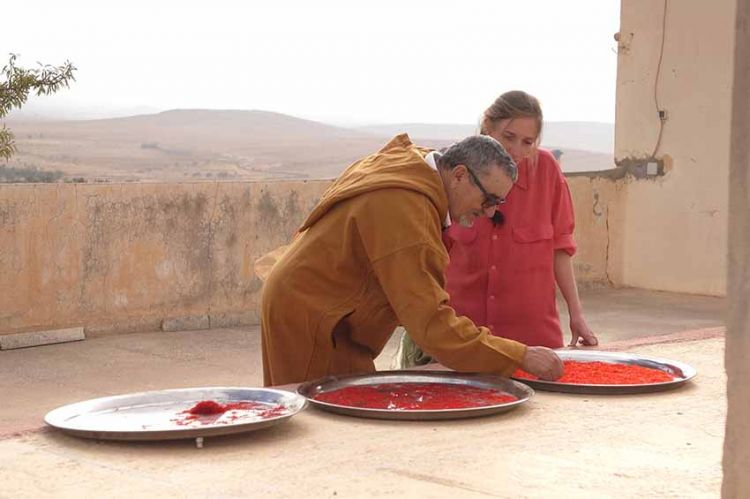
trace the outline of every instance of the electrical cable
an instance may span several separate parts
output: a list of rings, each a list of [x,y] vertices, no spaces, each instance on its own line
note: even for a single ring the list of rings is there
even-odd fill
[[[658,118],[659,116],[659,129],[656,144],[650,158],[656,160],[656,154],[660,146],[665,122],[666,122],[666,114],[662,114],[662,110],[659,105],[658,98],[658,84],[659,82],[663,57],[666,31],[667,6],[668,0],[664,0],[664,4],[662,22],[662,34],[661,43],[654,85],[654,101]]]

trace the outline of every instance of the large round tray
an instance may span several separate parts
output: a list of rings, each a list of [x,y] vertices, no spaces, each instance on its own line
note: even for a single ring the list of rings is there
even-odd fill
[[[659,383],[624,385],[600,384],[573,384],[521,378],[514,378],[539,390],[583,394],[627,394],[657,392],[677,388],[696,376],[697,372],[694,368],[686,364],[671,360],[628,353],[609,352],[590,350],[556,350],[556,352],[563,361],[570,360],[585,362],[599,361],[603,362],[636,365],[665,371],[676,378],[672,381]]]
[[[164,440],[224,435],[252,431],[278,424],[288,419],[306,407],[306,399],[293,392],[263,388],[205,387],[154,391],[99,398],[60,407],[46,414],[45,422],[49,425],[70,434],[81,437],[108,440]],[[243,418],[233,421],[229,418],[218,417],[215,422],[191,426],[175,423],[180,413],[202,400],[215,400],[224,403],[235,401],[251,401],[275,405],[283,405],[288,413],[267,418]]]
[[[461,373],[449,371],[380,371],[373,374],[345,376],[330,376],[304,383],[298,387],[298,393],[305,396],[314,407],[339,414],[360,417],[395,420],[435,420],[468,418],[500,413],[516,408],[531,398],[534,393],[532,389],[525,385],[500,376],[470,373]],[[481,388],[499,390],[517,397],[516,401],[502,404],[482,406],[471,408],[432,410],[398,410],[359,408],[323,402],[314,398],[317,394],[350,386],[358,386],[385,383],[451,383]]]

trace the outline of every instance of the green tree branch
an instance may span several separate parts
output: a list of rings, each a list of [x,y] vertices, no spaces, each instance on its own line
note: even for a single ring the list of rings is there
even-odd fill
[[[64,87],[69,88],[70,83],[75,80],[74,73],[77,69],[68,61],[59,66],[44,65],[40,63],[38,68],[28,69],[16,66],[17,54],[10,53],[8,64],[3,67],[0,73],[4,81],[0,82],[0,118],[5,117],[13,108],[21,108],[27,100],[30,93],[34,92],[38,96],[52,94]],[[0,134],[0,157],[7,161],[16,151],[13,133],[3,124]]]

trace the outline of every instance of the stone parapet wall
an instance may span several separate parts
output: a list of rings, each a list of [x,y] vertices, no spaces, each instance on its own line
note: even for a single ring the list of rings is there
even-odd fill
[[[257,323],[257,308],[261,286],[252,266],[257,257],[287,242],[331,181],[309,181],[123,184],[0,185],[0,334],[83,326],[88,337],[123,332],[198,329]],[[581,283],[613,283],[609,254],[613,246],[610,235],[618,207],[616,181],[598,176],[578,176],[569,179],[577,211],[578,254],[574,261]]]
[[[209,328],[257,322],[256,310],[261,283],[252,270],[255,258],[287,241],[326,188],[328,181],[241,183],[75,184],[0,186],[0,334],[84,325],[88,336],[129,331]]]

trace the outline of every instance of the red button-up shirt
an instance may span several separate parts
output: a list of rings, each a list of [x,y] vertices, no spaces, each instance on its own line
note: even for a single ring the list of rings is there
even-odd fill
[[[499,207],[504,217],[504,224],[494,225],[490,219],[483,217],[476,220],[473,227],[467,228],[455,224],[445,231],[443,238],[450,255],[450,263],[446,271],[447,287],[452,305],[459,314],[469,316],[477,325],[486,325],[494,335],[512,339],[533,346],[562,347],[563,341],[556,303],[556,288],[554,270],[554,252],[561,249],[573,256],[576,249],[574,238],[574,213],[569,187],[554,156],[549,151],[539,150],[536,165],[530,160],[523,160],[519,166],[519,176],[505,203]]]

